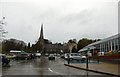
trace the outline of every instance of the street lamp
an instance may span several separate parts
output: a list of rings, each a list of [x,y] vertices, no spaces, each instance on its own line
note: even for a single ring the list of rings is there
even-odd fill
[[[86,67],[88,70],[88,52],[90,49],[89,47],[86,51]]]

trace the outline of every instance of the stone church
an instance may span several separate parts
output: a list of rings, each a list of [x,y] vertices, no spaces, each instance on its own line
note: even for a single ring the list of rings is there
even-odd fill
[[[61,51],[68,52],[68,47],[67,46],[60,43],[51,44],[53,43],[51,42],[47,39],[44,38],[43,28],[43,24],[41,25],[40,36],[36,44],[39,52],[44,53],[61,53]]]

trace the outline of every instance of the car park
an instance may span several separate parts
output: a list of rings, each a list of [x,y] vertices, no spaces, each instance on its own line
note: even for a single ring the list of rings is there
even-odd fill
[[[50,54],[48,57],[49,60],[55,60],[55,55],[54,54]]]

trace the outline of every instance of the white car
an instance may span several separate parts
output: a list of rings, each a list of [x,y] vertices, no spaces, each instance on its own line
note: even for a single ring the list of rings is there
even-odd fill
[[[68,59],[68,55],[70,54],[67,53],[65,54],[64,54],[66,61]]]
[[[50,54],[48,57],[49,60],[55,60],[55,55],[54,54]]]
[[[105,54],[105,52],[98,52],[98,56],[104,56]]]
[[[41,55],[41,53],[36,53],[35,55],[36,57],[40,57]]]
[[[86,56],[84,56],[78,53],[70,53],[69,55],[69,59],[72,60],[82,61],[86,61]]]

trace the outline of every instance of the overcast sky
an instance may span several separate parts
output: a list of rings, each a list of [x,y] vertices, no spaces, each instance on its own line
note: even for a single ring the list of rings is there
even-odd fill
[[[53,42],[62,42],[60,43],[66,42],[70,39],[76,38],[78,40],[82,38],[91,38],[89,39],[105,38],[114,35],[118,33],[118,1],[116,0],[71,0],[2,0],[1,4],[0,2],[1,15],[0,13],[0,18],[1,20],[4,15],[6,17],[5,22],[8,24],[4,27],[7,32],[9,33],[6,36],[6,38],[13,38],[27,42],[35,43],[35,42],[39,37],[41,24],[43,23],[44,32],[44,36],[45,38],[50,40]]]

